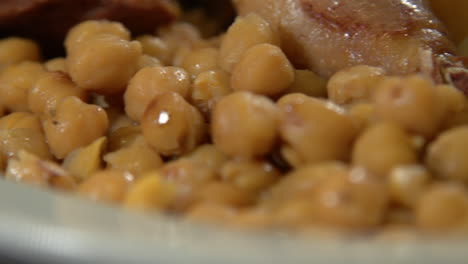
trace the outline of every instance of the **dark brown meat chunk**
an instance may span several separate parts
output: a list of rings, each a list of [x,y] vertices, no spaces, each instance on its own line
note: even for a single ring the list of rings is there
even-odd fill
[[[38,40],[45,46],[45,50],[55,50],[59,49],[65,35],[70,27],[81,21],[89,19],[108,19],[122,22],[135,34],[154,31],[157,25],[164,24],[174,20],[179,15],[180,11],[175,0],[0,0],[0,37],[12,35],[30,37]]]

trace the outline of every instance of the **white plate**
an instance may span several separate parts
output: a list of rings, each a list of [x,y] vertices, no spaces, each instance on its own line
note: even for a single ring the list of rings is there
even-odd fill
[[[468,241],[433,241],[379,242],[363,239],[340,241],[315,238],[294,238],[272,234],[256,234],[230,231],[212,227],[207,227],[189,224],[159,215],[150,215],[125,212],[119,209],[96,204],[79,198],[4,181],[0,181],[0,253],[22,260],[34,263],[140,263],[177,264],[181,263],[194,264],[287,264],[338,263],[383,264],[387,263],[430,264],[468,263]]]

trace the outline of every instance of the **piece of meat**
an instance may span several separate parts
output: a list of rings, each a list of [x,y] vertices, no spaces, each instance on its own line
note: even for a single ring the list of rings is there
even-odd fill
[[[236,7],[240,14],[255,12],[267,19],[280,33],[283,48],[290,58],[298,65],[307,67],[324,76],[329,76],[337,71],[346,67],[361,64],[383,67],[391,74],[405,74],[420,71],[422,67],[421,63],[421,51],[429,50],[435,55],[455,53],[455,46],[449,41],[445,28],[431,12],[424,0],[273,0],[233,0]]]
[[[146,32],[153,32],[158,25],[167,23],[174,20],[178,16],[180,12],[179,8],[175,0],[0,0],[0,37],[13,35],[29,37],[39,40],[44,47],[44,50],[52,51],[60,49],[65,35],[69,28],[81,21],[89,19],[108,19],[122,22],[135,34]]]

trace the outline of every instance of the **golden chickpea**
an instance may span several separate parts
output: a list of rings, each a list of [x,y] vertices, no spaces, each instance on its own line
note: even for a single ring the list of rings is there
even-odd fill
[[[388,121],[396,122],[409,131],[429,137],[433,136],[440,128],[442,119],[444,116],[444,105],[440,100],[436,89],[431,81],[419,76],[411,76],[407,77],[394,77],[385,79],[377,87],[374,98],[375,105],[378,118]]]
[[[8,37],[10,38],[0,39],[0,70],[10,65],[25,61],[39,61],[41,57],[40,50],[38,44],[32,40],[23,38],[15,37]]]
[[[108,126],[108,119],[104,110],[98,106],[86,104],[76,97],[67,97],[58,104],[55,113],[43,121],[43,127],[47,140],[52,152],[57,159],[62,159],[75,149],[89,144],[106,133]]]
[[[435,175],[441,178],[459,181],[466,183],[468,183],[468,163],[466,158],[468,154],[468,126],[459,126],[461,127],[451,129],[439,135],[437,139],[431,143],[426,154],[426,165]]]
[[[28,100],[29,109],[34,113],[41,115],[44,114],[48,115],[52,112],[56,110],[57,105],[60,101],[69,96],[74,96],[84,101],[87,101],[87,92],[77,87],[70,79],[67,75],[61,72],[46,72],[37,81],[33,88],[29,91]]]
[[[4,156],[10,158],[17,157],[19,151],[23,150],[28,152],[39,157],[40,159],[44,159],[48,160],[53,159],[43,133],[33,128],[14,128],[12,129],[0,129],[0,152],[2,152]]]
[[[364,167],[377,176],[387,177],[391,170],[398,166],[417,163],[417,154],[411,143],[411,140],[408,134],[399,126],[393,123],[387,123],[377,123],[366,129],[357,140],[354,147],[352,155],[352,160],[353,164]]]
[[[9,160],[5,175],[5,178],[12,181],[26,183],[38,186],[56,188],[60,190],[72,190],[76,187],[76,183],[71,175],[58,165],[49,161],[45,161],[40,159],[34,155],[24,151],[19,151],[17,158],[12,158]]]
[[[40,64],[35,62],[23,62],[9,67],[0,73],[0,105],[11,111],[28,111],[28,94],[36,82],[45,71],[44,67]]]
[[[120,38],[124,40],[130,40],[130,33],[121,23],[117,22],[112,22],[104,20],[90,20],[78,24],[71,28],[68,33],[65,40],[65,45],[67,52],[71,52],[71,50],[97,36],[102,35],[111,35]]]
[[[316,97],[327,97],[327,80],[321,77],[315,73],[309,70],[295,70],[294,77],[295,75],[294,81],[290,87],[284,91],[285,94],[294,93],[301,93],[309,96]]]
[[[119,115],[113,116],[113,118],[109,120],[110,122],[109,133],[111,133],[121,128],[126,127],[136,126],[137,123],[130,118],[126,115],[122,113],[117,114]],[[110,116],[108,110],[108,116]]]
[[[417,204],[422,194],[426,189],[431,179],[431,176],[425,167],[416,165],[408,165],[394,168],[389,175],[388,183],[390,194],[392,200],[403,206],[410,208],[414,208]]]
[[[212,138],[215,145],[228,155],[234,156],[247,157],[245,158],[260,156],[264,155],[271,151],[277,139],[278,135],[277,129],[278,125],[278,111],[275,105],[268,98],[246,92],[236,92],[224,97],[217,103],[213,112],[211,128]]]
[[[464,94],[459,90],[455,87],[450,85],[436,85],[436,89],[438,93],[438,98],[445,106],[445,118],[449,118],[465,110],[468,106],[468,102]]]
[[[62,57],[58,57],[49,60],[44,63],[44,67],[45,67],[47,71],[55,72],[56,71],[67,72],[66,67],[66,59]]]
[[[90,39],[76,47],[68,54],[67,61],[67,69],[74,82],[81,88],[104,94],[115,94],[124,91],[130,79],[138,69],[138,64],[141,53],[141,47],[139,43],[135,41],[129,41],[110,35],[101,35]]]
[[[0,129],[9,129],[22,128],[31,129],[37,131],[37,132],[42,133],[42,126],[39,117],[31,113],[27,112],[15,112],[0,118]]]
[[[468,108],[466,108],[458,112],[451,115],[447,115],[443,123],[443,127],[442,127],[441,131],[444,131],[458,127],[468,125]]]
[[[249,205],[252,201],[251,197],[241,189],[236,186],[227,183],[219,182],[212,182],[201,186],[197,188],[196,195],[194,203],[216,203],[226,205],[232,207],[240,207],[244,206]]]
[[[416,209],[416,220],[417,226],[427,231],[445,231],[462,227],[466,227],[468,212],[468,199],[466,190],[463,186],[450,183],[436,185],[423,193]]]
[[[190,152],[203,141],[206,134],[206,125],[200,112],[194,107],[185,101],[184,98],[177,93],[171,92],[166,92],[155,98],[149,105],[145,112],[141,122],[142,131],[145,138],[149,145],[162,155],[167,156],[179,155]]]
[[[157,153],[147,145],[143,138],[140,137],[131,145],[127,147],[119,149],[114,152],[107,153],[104,157],[104,159],[110,168],[118,169],[128,171],[137,177],[142,175],[144,173],[155,170],[162,166],[163,162],[161,158],[158,153]]]
[[[351,105],[349,109],[348,108],[348,113],[352,119],[359,131],[363,131],[363,130],[371,125],[375,120],[375,108],[374,104],[370,103],[358,103]]]
[[[182,63],[182,67],[189,73],[193,80],[201,73],[206,71],[215,70],[218,68],[218,50],[214,48],[203,48],[194,50],[184,57],[184,59]]]
[[[339,174],[331,175],[323,180],[317,190],[314,201],[317,212],[316,218],[321,224],[347,228],[365,229],[375,227],[382,223],[387,207],[388,196],[385,184],[382,183],[366,174],[365,170],[358,168],[350,170],[346,175]]]
[[[220,170],[220,175],[221,179],[246,192],[252,194],[257,194],[275,183],[279,179],[280,173],[272,164],[266,161],[246,160],[232,160],[225,163]]]
[[[128,172],[117,170],[104,170],[95,173],[78,186],[77,193],[92,200],[102,202],[114,203],[118,203],[122,202],[125,196],[130,185],[134,180],[134,176]]]
[[[293,229],[297,229],[304,228],[316,223],[316,213],[313,206],[309,200],[303,199],[293,199],[293,200],[280,204],[272,213],[272,220],[275,225],[279,227]]]
[[[230,76],[225,72],[221,70],[215,70],[213,71],[208,71],[200,73],[194,81],[191,91],[191,102],[203,113],[206,118],[209,118],[211,112],[219,99],[228,94],[231,93],[230,82]]]
[[[247,50],[232,71],[231,81],[231,85],[234,90],[244,90],[253,92],[259,94],[270,96],[276,95],[282,93],[292,85],[294,81],[294,69],[284,53],[276,46],[264,43],[256,45]]]
[[[224,71],[231,72],[234,68],[234,67],[241,59],[245,51],[258,44],[267,43],[278,45],[279,43],[279,35],[273,30],[268,22],[256,14],[252,13],[243,17],[238,17],[228,30],[221,43],[219,59],[219,64]]]
[[[210,144],[206,144],[200,146],[193,151],[188,157],[192,160],[198,162],[214,169],[219,170],[228,160],[228,156],[224,154],[221,150],[214,145]]]
[[[363,65],[358,66],[354,66],[340,71],[334,74],[330,79],[327,85],[328,94],[330,99],[336,103],[341,104],[347,104],[359,102],[366,102],[372,99],[372,95],[380,81],[382,81],[385,74],[384,70],[380,68]]]
[[[161,39],[161,38],[149,35],[143,35],[136,38],[136,40],[140,42],[142,47],[143,53],[149,55],[158,59],[165,65],[169,65],[171,61],[171,52],[169,47],[167,43]]]
[[[176,67],[168,67],[156,66],[152,67],[144,68],[137,72],[131,80],[124,95],[125,110],[128,116],[137,121],[140,121],[144,113],[150,102],[158,96],[165,92],[175,92],[181,95],[182,97],[187,98],[190,90],[190,79],[187,73],[184,69]]]
[[[149,67],[162,66],[161,62],[157,59],[157,58],[144,54],[140,56],[138,63],[138,71],[144,68]]]
[[[146,174],[135,182],[128,191],[124,201],[124,206],[128,208],[146,211],[166,209],[170,204],[174,198],[174,194],[175,190],[173,186],[163,180],[160,174],[154,172]]]
[[[142,132],[140,126],[126,126],[117,129],[111,132],[109,136],[109,143],[108,150],[111,152],[116,151],[119,149],[127,147],[131,145],[137,139],[141,137],[142,137]]]
[[[305,96],[296,95],[292,95],[287,97],[282,98],[278,103],[282,113],[280,128],[281,138],[285,141],[286,145],[291,147],[299,156],[298,158],[304,163],[313,163],[330,160],[346,160],[349,156],[354,138],[355,138],[357,130],[354,125],[351,118],[345,114],[344,109],[332,103]]]

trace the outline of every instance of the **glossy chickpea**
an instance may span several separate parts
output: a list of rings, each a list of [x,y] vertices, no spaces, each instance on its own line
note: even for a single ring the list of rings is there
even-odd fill
[[[206,134],[206,125],[200,112],[194,107],[185,101],[184,98],[177,93],[171,92],[166,92],[155,98],[148,106],[141,121],[141,125],[144,136],[149,145],[162,155],[169,156],[180,155],[191,151],[203,141]]]
[[[134,181],[133,175],[127,172],[118,170],[111,170],[107,170],[99,171],[95,173],[78,186],[77,193],[92,200],[102,202],[115,203],[119,203],[123,201],[131,183]]]
[[[208,71],[200,73],[194,81],[192,86],[191,93],[191,101],[204,115],[208,120],[212,111],[216,103],[224,96],[228,95],[232,91],[230,87],[230,76],[225,72],[221,70],[216,70],[212,71]]]
[[[417,163],[417,154],[411,143],[411,140],[408,134],[399,126],[393,123],[387,123],[377,123],[364,131],[357,140],[353,149],[352,158],[353,164],[364,167],[377,176],[387,177],[391,170],[398,166]]]
[[[161,39],[161,38],[149,35],[143,35],[136,38],[136,40],[140,42],[142,47],[143,53],[159,59],[164,65],[169,65],[171,61],[171,58],[170,49],[167,43]]]
[[[216,104],[212,117],[211,131],[213,142],[224,152],[229,155],[249,158],[264,155],[271,151],[277,139],[278,115],[278,111],[275,105],[268,98],[246,92],[237,92],[224,97]]]
[[[84,101],[87,101],[87,92],[79,88],[73,83],[67,75],[61,72],[46,72],[37,81],[33,88],[29,91],[28,100],[29,109],[34,113],[41,115],[45,114],[48,115],[52,112],[55,111],[58,103],[65,98],[70,96],[74,96]]]
[[[138,69],[138,64],[141,53],[141,47],[139,43],[135,41],[128,41],[112,35],[99,35],[84,42],[70,51],[67,58],[67,69],[72,79],[80,88],[104,94],[116,94],[124,91],[130,79]]]
[[[339,174],[331,175],[321,182],[314,199],[317,220],[322,224],[345,228],[358,229],[364,229],[373,228],[382,223],[387,208],[388,196],[385,184],[371,177],[362,168],[353,168],[345,175]]]
[[[108,119],[104,110],[98,106],[86,104],[76,97],[67,97],[60,102],[57,106],[55,113],[46,118],[43,122],[43,127],[47,140],[52,152],[57,159],[62,159],[75,149],[89,144],[106,133],[108,126]]]
[[[38,44],[32,40],[23,38],[15,37],[8,37],[10,38],[0,39],[0,70],[10,65],[25,61],[39,61],[41,57],[40,50]]]
[[[295,76],[294,81],[284,92],[285,94],[296,93],[301,93],[313,97],[327,97],[327,80],[321,77],[315,73],[309,70],[297,70],[296,68],[294,75]]]
[[[444,111],[445,115],[444,122],[446,122],[445,120],[450,118],[460,113],[465,110],[468,106],[468,102],[464,94],[459,90],[455,87],[450,85],[437,85],[436,88],[438,94],[438,98],[444,106],[445,110]]]
[[[45,69],[51,72],[59,71],[63,72],[67,72],[66,67],[66,59],[62,57],[59,57],[48,60],[44,64]]]
[[[168,208],[174,198],[174,194],[175,190],[174,186],[164,181],[159,173],[151,172],[136,180],[132,187],[131,186],[126,195],[123,203],[125,208],[135,209],[144,211],[161,210]]]
[[[425,167],[416,165],[408,165],[394,168],[389,174],[388,183],[391,199],[395,202],[408,208],[414,208],[417,204],[421,196],[428,187],[431,179],[431,176]]]
[[[23,62],[21,63],[10,66],[0,73],[0,105],[4,106],[7,110],[14,111],[28,111],[28,94],[38,79],[44,74],[45,70],[41,64],[34,62]]]
[[[216,170],[219,170],[228,160],[228,156],[223,153],[219,148],[212,144],[206,144],[198,147],[193,152],[189,154],[188,158],[196,162],[203,164]]]
[[[0,130],[0,152],[2,152],[4,156],[8,158],[17,157],[19,151],[23,150],[28,152],[42,159],[51,160],[52,156],[49,150],[49,148],[43,133],[42,132],[32,128],[14,128],[12,129],[4,129]]]
[[[423,193],[416,209],[416,222],[417,226],[426,231],[444,231],[451,230],[466,226],[468,218],[468,199],[466,190],[463,186],[449,183],[443,183],[434,186]]]
[[[264,190],[275,183],[279,179],[280,173],[272,164],[266,161],[244,160],[232,160],[225,163],[220,170],[220,176],[222,180],[233,185],[247,193],[253,194],[257,194]]]
[[[355,103],[357,104],[352,104],[348,110],[348,113],[352,120],[355,124],[359,131],[363,131],[363,130],[371,125],[375,122],[375,108],[374,104],[370,103]]]
[[[67,52],[71,52],[71,50],[97,36],[102,35],[111,35],[120,38],[124,40],[130,40],[130,33],[121,23],[117,22],[112,22],[104,20],[90,20],[78,24],[71,28],[68,33],[65,40],[65,45]]]
[[[287,145],[297,153],[299,161],[303,163],[313,163],[330,160],[346,160],[349,156],[354,139],[357,131],[351,119],[342,108],[332,103],[300,95],[291,95],[281,99],[278,103],[282,113],[281,118],[280,131],[281,137]]]
[[[219,59],[219,64],[224,71],[231,72],[236,64],[240,61],[245,51],[258,44],[267,43],[278,45],[279,43],[279,37],[275,31],[273,30],[268,22],[256,14],[253,13],[243,17],[238,17],[228,30],[221,43]]]
[[[179,65],[174,63],[178,59],[176,54],[182,48],[187,49],[188,51],[194,48],[201,48],[204,44],[199,31],[195,26],[185,22],[178,22],[168,25],[170,26],[159,28],[158,31],[159,35],[163,41],[168,45],[171,62],[172,65]]]
[[[270,96],[276,95],[282,93],[292,85],[294,81],[294,68],[279,47],[267,43],[256,45],[247,50],[233,69],[231,79],[231,85],[234,90],[239,90],[250,91],[259,94]]]
[[[378,84],[383,78],[386,72],[381,68],[363,65],[348,68],[335,73],[330,79],[327,85],[328,94],[330,99],[336,103],[341,104],[348,104],[358,102],[366,102],[372,100],[372,95]]]
[[[31,129],[38,132],[38,133],[42,133],[42,126],[39,117],[31,113],[27,112],[15,112],[0,118],[0,129],[13,129],[20,128]]]
[[[125,110],[128,116],[135,120],[139,121],[143,116],[143,114],[151,101],[164,92],[175,92],[187,99],[190,88],[190,79],[187,73],[184,69],[176,67],[168,67],[156,66],[152,67],[144,68],[137,72],[131,80],[124,95]]]
[[[426,155],[426,166],[438,177],[445,179],[460,181],[466,183],[468,182],[468,164],[466,158],[468,154],[468,126],[459,126],[461,127],[451,129],[439,135],[438,138],[429,145]]]
[[[141,55],[138,61],[138,71],[144,68],[149,67],[162,66],[161,62],[156,58],[145,54]]]
[[[399,124],[404,128],[411,132],[420,134],[429,137],[433,136],[439,129],[444,115],[444,104],[440,102],[437,90],[430,80],[415,75],[407,77],[396,77],[388,78],[381,82],[375,93],[374,100],[376,109],[377,117],[383,120],[395,122]]]
[[[104,157],[104,160],[110,168],[118,169],[128,171],[137,177],[147,172],[156,170],[164,164],[161,158],[158,153],[157,153],[147,145],[143,138],[139,137],[134,143],[127,147],[119,149],[114,152],[107,153]]]
[[[248,205],[252,203],[251,196],[243,190],[234,185],[222,182],[211,182],[197,188],[194,203],[216,203],[226,205],[234,208]]]
[[[184,68],[190,75],[194,79],[201,73],[206,71],[215,70],[218,68],[218,50],[214,48],[203,48],[201,49],[197,49],[192,51],[184,57],[182,64],[182,68]]]
[[[133,126],[127,126],[119,128],[113,131],[109,134],[109,141],[108,150],[111,152],[116,151],[119,149],[124,148],[129,146],[139,138],[143,136],[142,134],[141,127],[139,126],[135,126],[131,125]]]

